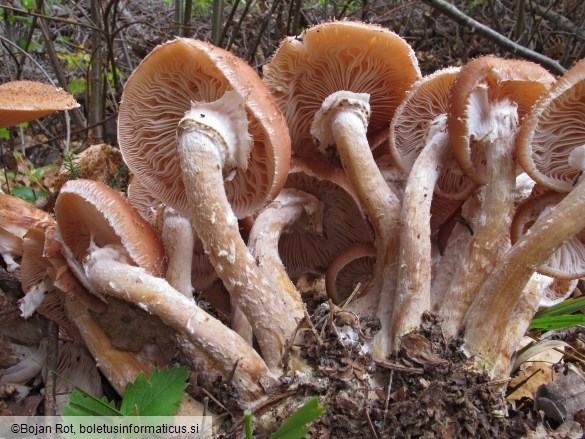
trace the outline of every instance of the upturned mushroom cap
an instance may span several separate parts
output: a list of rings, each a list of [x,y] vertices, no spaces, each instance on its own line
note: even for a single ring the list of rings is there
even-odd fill
[[[357,243],[339,252],[332,260],[327,267],[325,282],[327,295],[332,300],[334,304],[338,305],[349,297],[358,283],[365,285],[368,281],[373,271],[375,260],[376,250],[373,244],[369,243]]]
[[[245,109],[248,119],[248,130],[252,139],[252,147],[245,167],[230,175],[226,184],[226,191],[236,217],[243,218],[254,213],[276,195],[284,183],[288,171],[290,152],[290,141],[286,124],[264,84],[253,69],[224,50],[202,41],[179,38],[158,46],[145,58],[126,83],[119,114],[118,137],[124,160],[145,186],[149,187],[161,201],[182,213],[189,214],[187,197],[181,174],[179,157],[176,152],[176,136],[177,126],[187,111],[191,110],[191,102],[215,102],[231,89],[245,99]]]
[[[537,270],[541,274],[559,279],[570,280],[577,279],[585,277],[585,229],[578,234],[564,243],[560,248],[555,251],[547,263],[538,267]],[[511,227],[511,239],[513,244],[524,234],[528,232],[531,226],[540,216],[545,214],[564,198],[565,194],[553,192],[549,192],[542,195],[530,198],[519,206],[514,217]]]
[[[396,111],[390,125],[390,134],[389,139],[390,153],[397,166],[407,175],[410,171],[416,159],[425,145],[430,125],[436,117],[448,113],[449,107],[450,88],[460,71],[460,67],[450,67],[435,72],[419,80],[413,85]],[[448,198],[457,199],[466,199],[476,186],[461,170],[453,158],[450,156],[444,163],[434,191]]]
[[[56,111],[65,110],[80,107],[72,95],[62,89],[43,83],[32,81],[14,81],[0,85],[0,128],[7,127],[45,116]]]
[[[386,130],[395,110],[414,81],[421,75],[413,49],[401,37],[386,29],[374,25],[356,22],[342,21],[324,23],[308,29],[299,37],[290,37],[285,39],[269,63],[264,68],[264,80],[281,108],[288,122],[292,139],[293,150],[300,155],[311,154],[315,147],[313,136],[310,131],[313,118],[327,97],[337,91],[347,91],[369,94],[371,111],[367,135],[374,136],[381,130]]]
[[[585,59],[579,62],[569,70],[557,81],[550,91],[538,101],[531,112],[524,120],[517,137],[516,152],[519,163],[528,174],[540,184],[555,191],[568,192],[575,185],[585,166],[574,166],[568,159],[570,153],[585,144],[585,75]]]
[[[481,102],[474,99],[473,91],[477,89],[480,84],[486,84],[489,102],[501,101],[507,99],[517,105],[518,120],[522,119],[539,97],[551,87],[555,80],[554,76],[541,66],[525,60],[508,60],[489,55],[475,59],[464,65],[456,78],[451,89],[451,99],[448,122],[449,135],[454,157],[461,169],[479,184],[485,184],[485,178],[480,164],[483,159],[481,152],[471,150],[475,140],[480,141],[483,133],[482,116],[488,110],[482,107]]]
[[[63,187],[56,201],[55,210],[61,240],[80,266],[83,258],[87,256],[93,243],[100,247],[112,244],[121,244],[126,250],[135,263],[156,276],[163,276],[166,269],[166,264],[163,246],[152,227],[137,213],[120,193],[100,182],[79,179],[67,182]]]

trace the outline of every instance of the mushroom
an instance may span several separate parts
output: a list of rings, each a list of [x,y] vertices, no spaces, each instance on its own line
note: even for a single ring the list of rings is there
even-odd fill
[[[72,95],[62,89],[46,84],[34,81],[12,81],[0,85],[0,129],[39,118],[47,115],[56,111],[67,110],[80,107]]]
[[[497,261],[503,246],[508,245],[509,229],[513,214],[516,167],[513,156],[515,136],[519,126],[519,120],[538,96],[547,90],[554,80],[553,76],[540,66],[524,60],[507,60],[490,56],[485,56],[471,61],[461,69],[451,89],[451,104],[448,116],[449,137],[454,157],[465,172],[479,183],[485,183],[480,221],[474,228],[474,233],[464,251],[464,257],[447,290],[439,311],[443,321],[443,331],[452,338],[460,334],[465,313],[471,304],[490,269]]]
[[[167,272],[167,278],[175,273],[189,271],[191,277],[190,281],[184,279],[184,288],[177,288],[181,291],[204,291],[211,287],[217,277],[215,270],[211,264],[208,257],[205,253],[201,242],[188,219],[163,203],[154,196],[152,192],[134,177],[128,187],[128,201],[157,231],[160,235],[169,259],[169,266]],[[166,241],[165,236],[171,240],[180,239],[182,235],[186,239],[179,244],[192,249],[192,255],[187,254],[185,249],[180,250],[173,244]],[[173,259],[181,266],[189,261],[192,266],[183,268],[179,267],[173,268]],[[165,224],[165,218],[170,219]],[[193,293],[183,293],[189,295]]]
[[[541,274],[558,279],[573,280],[585,277],[585,230],[581,230],[576,236],[566,242],[554,252],[550,259],[544,264],[538,267],[536,271]],[[549,192],[529,198],[518,207],[514,216],[511,227],[511,240],[513,245],[523,234],[528,232],[533,222],[541,216],[544,215],[564,198],[565,194],[556,192]]]
[[[82,267],[86,282],[94,291],[128,301],[157,316],[170,327],[182,333],[199,349],[210,357],[225,376],[233,375],[233,380],[244,400],[254,400],[265,392],[259,383],[268,383],[271,379],[268,369],[259,355],[236,334],[216,319],[206,313],[174,288],[164,279],[156,276],[164,274],[164,255],[162,246],[153,229],[139,215],[118,192],[98,182],[82,180],[71,180],[64,185],[56,201],[55,208],[60,235],[69,256],[74,258],[74,264]]]
[[[334,304],[339,305],[352,294],[358,283],[364,285],[368,282],[373,270],[375,262],[376,250],[372,243],[357,243],[339,252],[331,261],[327,267],[325,282],[327,294]]]
[[[304,229],[290,228],[280,238],[278,244],[280,256],[291,279],[295,280],[305,273],[323,275],[332,260],[338,252],[356,243],[372,243],[374,238],[372,229],[367,219],[355,190],[342,170],[333,166],[322,160],[311,160],[294,157],[291,161],[291,167],[284,188],[293,188],[307,193],[319,199],[323,206],[322,233],[307,233]]]
[[[296,315],[284,308],[281,287],[269,283],[254,261],[240,235],[236,216],[242,218],[250,216],[276,195],[284,183],[289,163],[290,141],[285,121],[258,75],[244,62],[228,52],[201,41],[179,38],[157,47],[145,58],[126,83],[119,115],[119,141],[126,163],[144,185],[155,191],[157,198],[186,216],[192,223],[217,273],[232,296],[242,308],[252,325],[263,355],[270,367],[276,371],[288,337],[292,334],[302,315]]]
[[[0,194],[0,252],[9,272],[13,271],[19,267],[19,264],[14,260],[22,255],[22,241],[24,236],[30,228],[42,222],[53,220],[49,214],[35,207],[22,199],[5,194]]]
[[[449,90],[460,69],[455,67],[438,71],[416,82],[396,111],[390,126],[390,151],[396,162],[408,177],[402,203],[401,215],[400,252],[398,267],[398,284],[395,298],[392,334],[396,343],[400,336],[414,329],[420,325],[423,312],[431,308],[432,248],[431,209],[434,193],[441,189],[442,196],[454,199],[466,199],[475,188],[475,184],[460,171],[451,155],[446,123],[449,101]],[[452,203],[441,203],[452,208],[456,206]]]
[[[528,160],[526,148],[529,143],[533,154],[532,163],[538,162],[538,151],[547,146],[546,156],[564,156],[562,165],[541,168],[526,166],[525,171],[534,179],[547,188],[560,176],[568,174],[559,172],[560,168],[567,170],[571,168],[569,183],[574,185],[570,192],[557,204],[533,223],[528,232],[520,237],[483,283],[473,303],[465,316],[465,343],[470,352],[476,356],[476,363],[493,375],[504,374],[509,370],[510,358],[506,347],[506,331],[515,305],[521,296],[522,290],[536,269],[547,261],[561,245],[579,233],[585,227],[585,184],[577,178],[585,169],[585,107],[583,103],[585,96],[585,61],[581,61],[568,71],[538,101],[524,119],[517,138],[517,154],[524,157],[521,161],[525,167]]]
[[[272,203],[260,212],[255,220],[250,233],[248,243],[251,253],[255,256],[258,266],[263,270],[270,282],[274,285],[279,285],[286,292],[285,305],[292,313],[304,315],[305,307],[299,292],[291,281],[279,254],[279,241],[282,235],[293,229],[309,234],[317,235],[323,232],[323,203],[316,197],[298,189],[284,188]]]
[[[375,342],[376,357],[383,358],[390,351],[385,339],[392,312],[392,299],[396,275],[396,263],[400,201],[386,183],[373,158],[367,135],[387,129],[395,109],[420,73],[412,48],[399,36],[381,27],[355,22],[344,21],[324,23],[306,30],[300,38],[288,38],[284,40],[270,62],[264,66],[264,80],[275,97],[289,123],[294,151],[298,154],[307,155],[316,148],[330,157],[335,157],[334,145],[345,170],[367,212],[375,232],[375,244],[378,252],[371,296],[378,299],[374,293],[385,292],[380,297],[377,314],[382,324],[382,338]]]

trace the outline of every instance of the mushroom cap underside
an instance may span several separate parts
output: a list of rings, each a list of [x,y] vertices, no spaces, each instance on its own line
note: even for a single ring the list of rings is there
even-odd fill
[[[290,157],[290,139],[285,121],[272,97],[255,71],[247,64],[230,53],[203,41],[184,38],[178,38],[157,47],[145,58],[126,83],[119,114],[118,135],[121,150],[128,166],[144,185],[151,189],[157,198],[183,214],[188,214],[188,202],[181,174],[180,160],[176,150],[176,134],[178,123],[192,106],[192,102],[214,102],[222,97],[227,91],[234,90],[244,99],[249,130],[253,143],[246,169],[239,169],[233,178],[225,183],[225,189],[235,214],[240,218],[250,216],[275,197],[286,179]]]

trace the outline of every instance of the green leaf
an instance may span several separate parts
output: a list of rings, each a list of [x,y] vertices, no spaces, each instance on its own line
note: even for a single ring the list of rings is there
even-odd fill
[[[542,329],[546,330],[563,329],[585,324],[585,314],[579,314],[575,315],[564,315],[549,317],[542,317],[533,319],[530,324],[529,329]]]
[[[320,406],[319,401],[317,397],[313,397],[282,423],[279,429],[274,432],[268,439],[301,439],[309,432],[309,428],[305,425],[321,416],[330,407],[326,406]]]
[[[29,187],[13,187],[15,188],[11,188],[10,193],[14,196],[22,199],[30,203],[34,203],[37,199],[37,195],[33,189]]]
[[[176,414],[179,408],[179,403],[184,396],[184,392],[187,386],[188,370],[186,367],[173,367],[160,370],[155,367],[149,374],[148,380],[142,372],[137,377],[134,383],[127,385],[120,409],[124,415],[157,416],[170,416]]]
[[[121,412],[117,410],[113,401],[108,401],[106,397],[98,398],[76,387],[76,390],[68,395],[68,400],[62,411],[62,416],[122,416]]]
[[[573,299],[568,299],[558,304],[540,311],[535,314],[534,318],[549,317],[571,314],[585,309],[585,296]]]

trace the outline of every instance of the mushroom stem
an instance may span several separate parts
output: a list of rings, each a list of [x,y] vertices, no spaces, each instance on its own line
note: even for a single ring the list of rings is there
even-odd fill
[[[179,153],[184,182],[191,211],[189,216],[210,260],[227,289],[249,319],[261,349],[263,357],[271,370],[277,371],[287,340],[295,330],[297,323],[304,316],[287,308],[283,292],[275,286],[271,285],[255,262],[240,234],[236,217],[233,212],[224,189],[224,179],[234,175],[243,155],[245,162],[246,154],[236,149],[238,140],[220,135],[220,130],[207,123],[213,116],[212,109],[196,106],[180,121],[177,133],[177,148]],[[210,103],[235,106],[233,102],[220,102]]]
[[[322,107],[316,115],[310,132],[316,137],[323,148],[335,144],[345,170],[366,210],[375,232],[375,244],[377,252],[372,284],[379,287],[380,297],[378,303],[377,315],[380,320],[382,327],[374,339],[373,352],[375,358],[382,359],[390,353],[391,347],[389,338],[397,273],[396,261],[398,253],[398,221],[400,214],[400,202],[383,177],[373,158],[366,136],[369,114],[369,95],[344,91],[334,93],[325,99]]]
[[[475,227],[473,235],[467,245],[462,262],[458,267],[446,293],[439,313],[443,318],[442,328],[448,336],[455,337],[460,333],[464,316],[490,271],[500,256],[503,246],[508,245],[509,231],[514,209],[515,167],[513,156],[514,139],[518,126],[518,121],[516,105],[507,100],[497,102],[490,104],[487,97],[487,87],[479,87],[471,94],[476,94],[477,99],[483,101],[481,107],[488,108],[489,113],[485,115],[484,132],[479,132],[477,141],[484,145],[487,177],[488,183],[486,187],[479,224]]]
[[[193,291],[191,275],[194,244],[194,236],[191,224],[186,218],[178,214],[171,207],[166,207],[163,216],[163,222],[162,239],[168,260],[167,271],[165,277],[169,284],[179,291],[188,298],[193,299]]]
[[[434,188],[441,171],[442,165],[449,156],[450,148],[446,126],[446,115],[439,115],[430,125],[425,146],[414,163],[408,178],[403,199],[401,216],[400,251],[398,267],[398,283],[394,306],[394,313],[392,321],[393,328],[394,346],[398,347],[399,337],[415,329],[420,325],[422,313],[431,309],[431,271],[432,267],[430,215]]]
[[[285,299],[287,308],[296,314],[303,315],[305,307],[300,294],[296,287],[289,278],[278,251],[278,245],[281,235],[291,228],[303,227],[309,233],[320,233],[322,229],[323,205],[319,198],[297,189],[285,188],[279,194],[276,199],[258,215],[250,232],[248,246],[255,257],[258,265],[272,284],[286,292]]]
[[[485,368],[493,376],[499,371],[507,369],[498,360],[506,357],[504,350],[508,344],[506,330],[515,308],[522,294],[523,289],[536,269],[548,260],[555,250],[585,227],[585,184],[582,180],[569,194],[545,215],[539,218],[532,226],[511,248],[505,256],[489,275],[481,287],[464,320],[465,329],[464,340],[471,354],[475,355],[476,364],[481,368]]]
[[[98,291],[135,304],[147,311],[160,317],[164,323],[182,333],[199,349],[211,358],[225,376],[233,376],[233,382],[240,392],[244,400],[256,400],[266,392],[260,383],[268,383],[271,377],[269,370],[262,359],[241,337],[195,305],[195,303],[170,286],[165,279],[154,277],[142,268],[131,266],[122,261],[124,256],[115,249],[108,247],[94,250],[84,263],[86,275]]]

